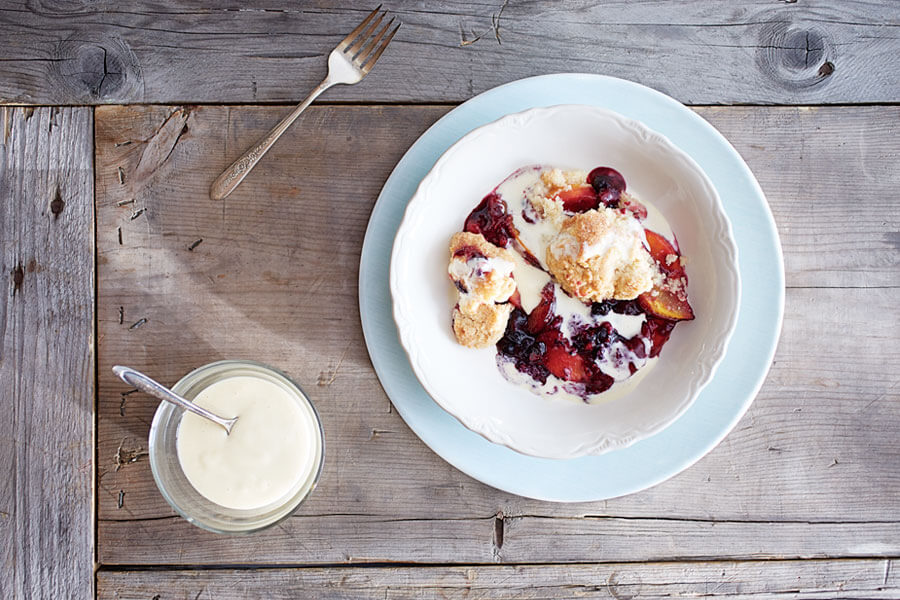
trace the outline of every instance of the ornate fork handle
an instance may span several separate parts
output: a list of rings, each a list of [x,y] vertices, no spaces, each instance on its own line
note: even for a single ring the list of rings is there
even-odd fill
[[[212,183],[210,190],[210,197],[214,200],[221,200],[228,196],[241,182],[257,163],[307,107],[323,92],[336,83],[327,77],[313,92],[288,115],[277,124],[266,136],[237,159]]]
[[[281,121],[260,141],[231,164],[213,183],[210,188],[210,197],[214,200],[222,200],[234,190],[284,132],[311,103],[325,90],[336,84],[355,84],[362,80],[370,71],[400,27],[399,23],[391,30],[395,19],[378,29],[387,12],[380,13],[381,5],[374,10],[346,37],[337,46],[328,56],[328,75],[316,89],[286,117]]]

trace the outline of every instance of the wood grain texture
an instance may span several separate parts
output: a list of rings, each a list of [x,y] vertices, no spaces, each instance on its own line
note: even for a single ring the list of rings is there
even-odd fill
[[[900,106],[851,109],[799,107],[759,110],[749,107],[735,108],[713,107],[696,110],[721,131],[741,153],[761,184],[775,217],[784,253],[787,287],[900,287],[900,170],[896,166],[900,160]]]
[[[676,517],[640,518],[565,516],[565,509],[533,503],[533,509],[543,515],[515,515],[504,518],[498,527],[495,517],[407,517],[401,512],[410,499],[397,496],[394,513],[381,518],[363,514],[313,515],[308,510],[279,524],[276,528],[250,537],[228,538],[205,532],[176,517],[134,521],[102,521],[100,531],[100,562],[107,565],[317,565],[382,563],[463,564],[505,563],[510,564],[689,560],[724,560],[871,557],[900,557],[900,522],[861,523],[738,521],[681,519]],[[498,543],[497,529],[503,529],[502,544]],[[482,496],[498,495],[494,492],[481,492]]]
[[[94,538],[93,471],[94,442],[93,263],[93,213],[92,110],[62,108],[19,109],[1,108],[3,127],[0,136],[0,410],[0,546],[0,598],[46,598],[90,597],[93,585]]]
[[[265,598],[273,600],[313,597],[323,600],[446,599],[497,598],[535,599],[610,598],[621,600],[636,598],[651,599],[722,597],[730,600],[842,598],[896,598],[900,593],[900,579],[890,560],[813,560],[809,561],[759,561],[707,563],[666,563],[501,567],[338,568],[145,572],[100,572],[98,576],[98,600],[121,600],[158,597],[168,600],[232,599]]]
[[[690,0],[663,2],[557,0],[466,3],[452,1],[396,0],[388,6],[405,24],[371,76],[362,84],[331,89],[324,99],[378,102],[458,102],[497,85],[527,76],[558,72],[600,73],[638,81],[691,104],[768,103],[790,104],[888,102],[900,100],[900,17],[894,0],[813,0],[801,2],[753,0],[737,3]],[[374,2],[304,2],[269,0],[248,7],[232,2],[178,0],[125,7],[116,1],[20,0],[3,3],[0,13],[0,101],[19,103],[245,103],[298,101],[324,77],[327,53],[373,9]]]
[[[698,110],[732,140],[759,177],[770,199],[786,250],[789,290],[783,337],[767,383],[745,418],[717,449],[683,474],[640,494],[599,503],[556,505],[527,500],[493,490],[456,471],[425,447],[392,410],[367,357],[358,320],[357,267],[366,222],[379,189],[404,151],[447,107],[312,107],[224,204],[208,200],[208,185],[244,148],[281,118],[283,107],[98,107],[96,124],[99,300],[99,557],[103,564],[312,564],[392,561],[439,562],[619,561],[683,558],[888,557],[900,554],[900,455],[897,374],[900,313],[895,302],[898,252],[885,242],[897,229],[898,179],[890,167],[897,144],[897,108],[707,108]],[[230,357],[254,358],[286,369],[311,396],[324,418],[329,450],[320,487],[294,517],[280,527],[253,537],[223,538],[204,533],[177,518],[155,489],[144,453],[155,402],[129,391],[109,372],[112,363],[124,360],[170,384],[199,364]],[[872,150],[845,152],[841,169],[878,175],[855,180],[864,191],[848,199],[851,188],[833,176],[832,147],[860,130],[866,130]]]
[[[841,345],[809,355],[810,342],[821,330],[872,331],[880,326],[871,315],[880,313],[888,324],[900,321],[891,290],[791,289],[781,347],[767,385],[735,431],[712,453],[672,480],[639,494],[600,503],[552,505],[498,493],[446,465],[415,438],[397,415],[350,405],[348,412],[324,414],[330,446],[338,455],[329,457],[319,489],[297,515],[278,529],[232,543],[202,532],[174,516],[157,493],[144,463],[123,466],[117,474],[112,467],[114,448],[108,447],[99,463],[110,468],[101,492],[100,561],[110,564],[277,563],[326,563],[400,561],[439,562],[516,562],[572,561],[835,556],[897,556],[900,525],[896,519],[900,486],[896,379],[895,372],[884,376],[883,364],[898,364],[900,356],[890,345],[897,337],[896,326],[877,335],[846,334]],[[346,395],[378,385],[372,374],[350,367],[333,384],[334,394]],[[881,362],[865,357],[871,344],[888,351]],[[841,305],[869,304],[873,312],[850,314]],[[316,402],[334,405],[328,391],[313,387]],[[127,491],[125,508],[118,510],[115,484]],[[808,307],[828,317],[809,323]],[[380,392],[370,396],[379,408],[386,400]],[[498,512],[504,542],[497,546]],[[150,419],[150,407],[137,418]]]

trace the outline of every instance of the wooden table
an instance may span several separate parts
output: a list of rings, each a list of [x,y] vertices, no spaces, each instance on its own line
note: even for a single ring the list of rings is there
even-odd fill
[[[266,0],[254,3],[179,0],[134,6],[109,0],[7,1],[0,6],[0,289],[0,474],[0,598],[285,598],[654,597],[713,595],[735,597],[900,597],[900,424],[900,308],[900,8],[896,1],[589,2],[391,2],[405,25],[373,73],[360,85],[331,90],[303,116],[232,197],[216,204],[206,194],[213,178],[320,80],[328,51],[372,8],[368,4]],[[766,383],[750,410],[724,442],[692,468],[653,489],[605,502],[564,505],[527,500],[494,490],[458,472],[424,446],[392,409],[366,354],[356,305],[359,252],[371,207],[394,165],[417,136],[456,104],[486,89],[524,76],[565,70],[604,73],[645,83],[690,105],[733,143],[758,177],[776,218],[786,258],[787,304],[781,343]],[[174,515],[153,484],[146,455],[147,432],[156,403],[115,381],[109,366],[123,361],[170,383],[197,365],[225,357],[253,358],[282,367],[309,392],[322,414],[330,446],[320,487],[290,520],[257,536],[224,537],[203,532]]]

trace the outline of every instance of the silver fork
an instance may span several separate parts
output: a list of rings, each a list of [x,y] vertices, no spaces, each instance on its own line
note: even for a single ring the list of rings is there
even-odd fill
[[[281,121],[261,140],[230,165],[211,185],[210,196],[213,200],[222,200],[234,190],[287,129],[314,100],[327,89],[337,84],[355,84],[362,80],[370,71],[400,27],[400,22],[391,30],[394,18],[379,30],[379,26],[386,15],[387,11],[381,13],[381,4],[328,55],[328,75],[312,92],[309,96]]]

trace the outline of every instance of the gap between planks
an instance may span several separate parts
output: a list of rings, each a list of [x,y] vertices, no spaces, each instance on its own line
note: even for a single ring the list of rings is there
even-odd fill
[[[578,596],[625,598],[723,596],[735,598],[794,598],[798,597],[869,598],[896,598],[899,580],[890,570],[891,560],[852,559],[848,560],[817,559],[812,560],[615,563],[532,564],[512,566],[484,565],[410,565],[394,563],[367,566],[279,567],[256,569],[204,569],[188,570],[102,569],[97,575],[99,598],[174,596],[182,598],[241,598],[258,594],[275,598],[295,598],[305,589],[319,598],[368,599],[422,597],[469,598],[474,591],[479,598],[570,598]]]
[[[200,572],[237,570],[242,571],[315,570],[340,570],[396,568],[418,569],[422,570],[444,568],[452,569],[479,568],[500,570],[510,568],[535,567],[583,567],[625,565],[631,566],[638,565],[686,565],[705,566],[760,563],[767,564],[795,564],[800,565],[818,562],[853,563],[860,562],[883,563],[884,581],[893,574],[893,560],[900,560],[899,554],[894,556],[807,558],[757,558],[745,560],[718,558],[702,559],[636,560],[552,562],[531,561],[518,563],[472,562],[451,563],[439,562],[378,561],[346,563],[286,563],[184,564],[178,563],[149,565],[120,563],[98,565],[96,571],[106,573],[196,571]]]

